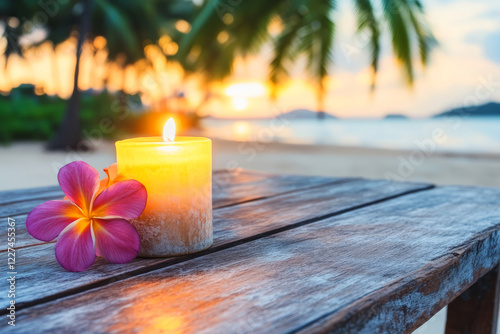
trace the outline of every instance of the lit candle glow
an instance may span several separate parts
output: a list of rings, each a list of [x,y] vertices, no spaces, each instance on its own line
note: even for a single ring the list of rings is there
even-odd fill
[[[176,132],[175,122],[173,118],[170,118],[166,123],[163,130],[163,138],[165,142],[172,141],[172,143],[175,139],[175,130]]]
[[[140,217],[130,222],[137,230],[141,238],[141,251],[139,255],[153,257],[178,255],[191,253],[208,248],[213,243],[212,220],[212,193],[211,142],[208,138],[196,137],[175,137],[175,124],[173,119],[169,119],[164,128],[163,137],[135,138],[116,142],[118,172],[126,178],[138,180],[145,185],[148,195],[146,208]]]

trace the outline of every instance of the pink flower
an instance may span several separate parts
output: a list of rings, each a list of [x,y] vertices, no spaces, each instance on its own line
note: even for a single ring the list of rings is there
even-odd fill
[[[94,263],[96,255],[101,256],[111,263],[126,263],[132,261],[138,254],[140,247],[140,239],[136,230],[128,221],[140,216],[146,206],[147,194],[145,187],[139,182],[135,180],[125,180],[114,183],[110,182],[107,188],[100,187],[99,173],[92,167],[83,161],[75,161],[61,168],[58,174],[58,181],[67,199],[49,201],[35,207],[28,216],[26,222],[27,231],[34,237],[43,241],[51,241],[57,237],[55,252],[56,258],[62,267],[69,271],[77,272],[86,270]]]

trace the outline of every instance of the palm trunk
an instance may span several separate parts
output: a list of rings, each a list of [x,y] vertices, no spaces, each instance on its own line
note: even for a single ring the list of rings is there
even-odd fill
[[[51,63],[53,82],[53,86],[56,97],[57,96],[61,93],[60,91],[61,87],[60,82],[60,73],[59,71],[57,57],[56,48],[54,45],[51,59]]]
[[[9,59],[6,55],[5,60],[5,64],[3,69],[4,79],[6,83],[6,87],[10,93],[10,91],[16,87],[13,87],[13,84],[11,79],[10,74],[8,71],[8,61]]]
[[[80,60],[82,49],[86,36],[90,30],[93,0],[82,0],[83,7],[84,7],[81,18],[76,53],[76,62],[74,76],[74,85],[72,94],[68,103],[64,118],[60,125],[56,134],[51,140],[48,145],[48,150],[61,150],[76,149],[81,139],[79,124],[79,110],[81,94],[78,88],[79,70]]]
[[[322,120],[325,118],[324,105],[325,88],[324,86],[323,79],[321,79],[318,86],[317,90],[317,98],[316,115],[318,120]]]

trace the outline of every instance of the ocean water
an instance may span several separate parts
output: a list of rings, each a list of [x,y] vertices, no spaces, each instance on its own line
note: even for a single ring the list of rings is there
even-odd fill
[[[325,120],[309,119],[295,119],[289,120],[276,118],[268,120],[232,120],[204,119],[202,123],[204,133],[207,137],[241,141],[256,141],[266,143],[277,142],[309,145],[307,144],[410,150],[418,149],[427,150],[431,149],[442,152],[461,153],[500,153],[500,117],[485,117],[483,118],[452,118],[430,119],[329,119]]]

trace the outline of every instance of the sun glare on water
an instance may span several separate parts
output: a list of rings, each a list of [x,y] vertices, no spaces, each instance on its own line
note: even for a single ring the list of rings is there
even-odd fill
[[[243,141],[248,140],[248,139],[250,135],[251,127],[247,122],[240,121],[233,124],[233,130],[234,138],[239,141]]]

